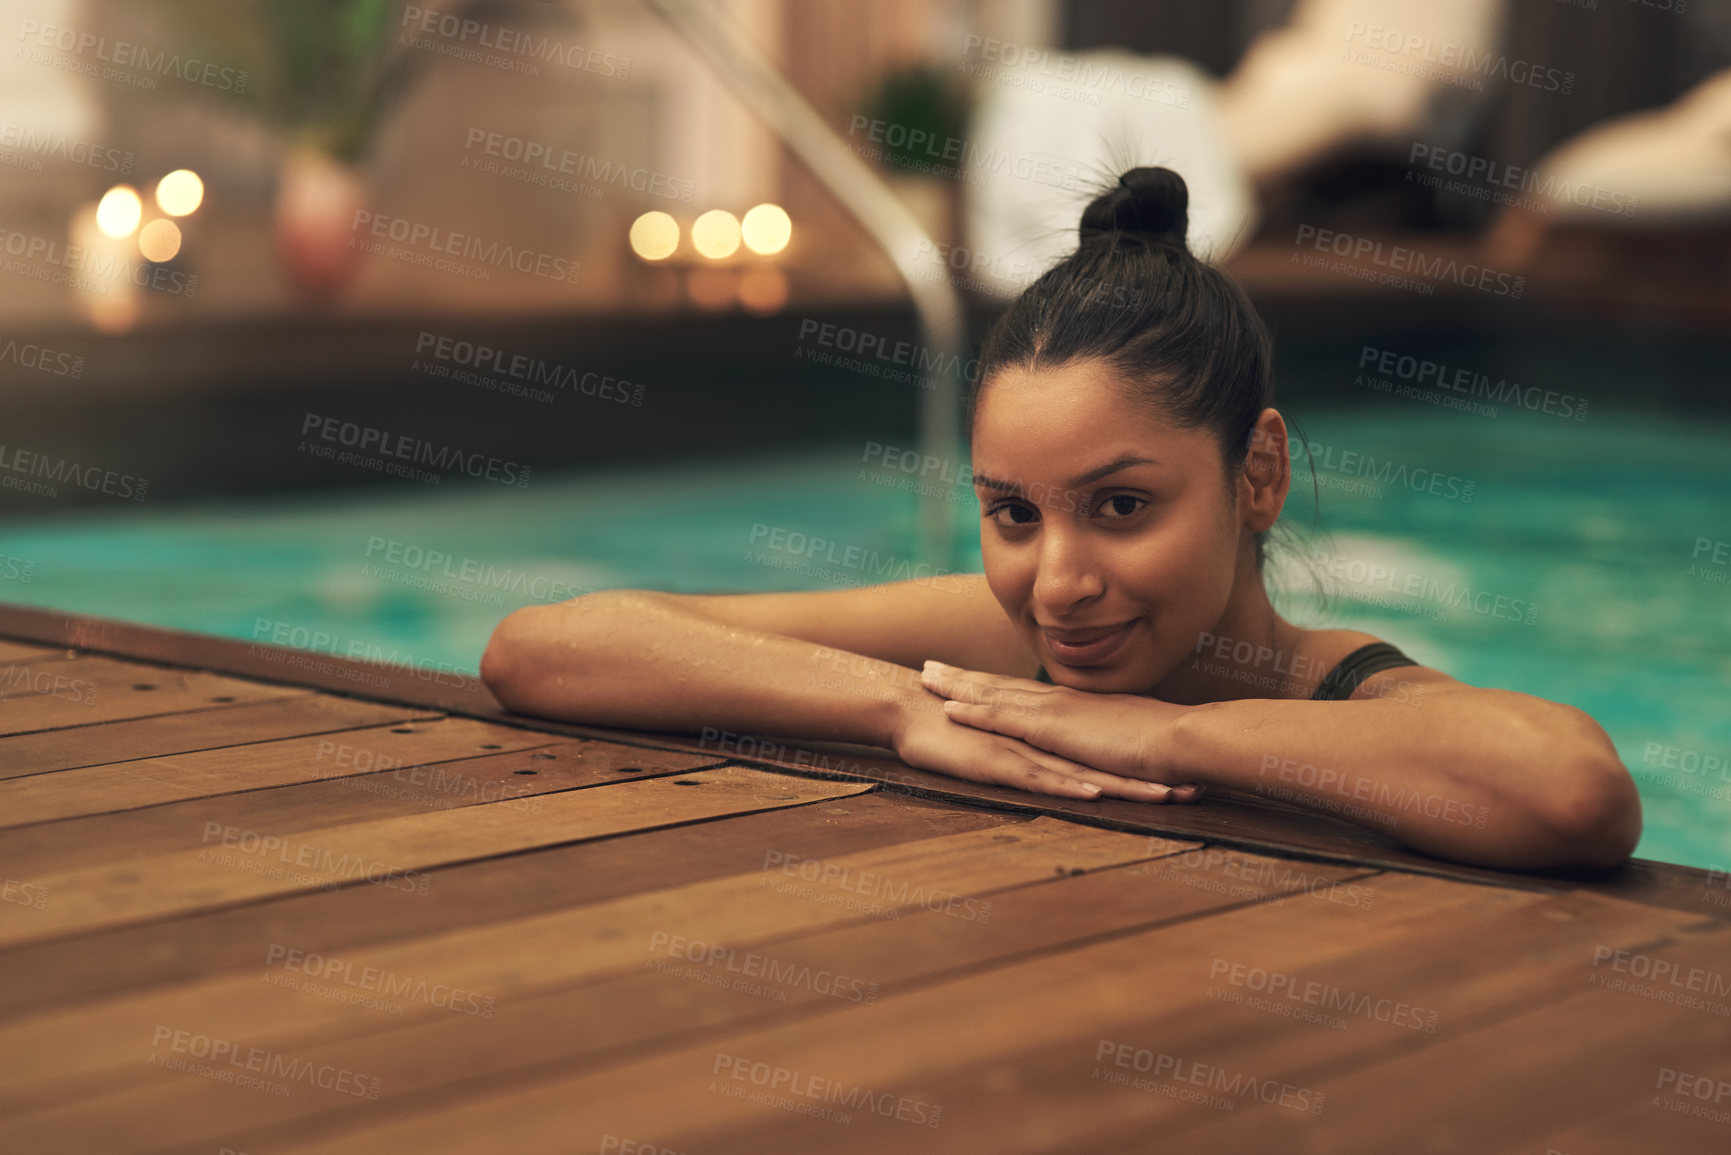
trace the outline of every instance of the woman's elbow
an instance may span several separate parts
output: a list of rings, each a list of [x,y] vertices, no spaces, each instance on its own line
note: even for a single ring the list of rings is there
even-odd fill
[[[1630,858],[1642,834],[1642,811],[1638,790],[1624,765],[1608,745],[1581,756],[1564,787],[1560,788],[1550,822],[1556,836],[1570,848],[1571,865],[1613,869]]]
[[[495,628],[481,657],[480,674],[483,682],[496,699],[508,709],[521,711],[524,684],[531,677],[534,664],[532,641],[537,632],[533,620],[540,606],[526,606],[509,613]]]

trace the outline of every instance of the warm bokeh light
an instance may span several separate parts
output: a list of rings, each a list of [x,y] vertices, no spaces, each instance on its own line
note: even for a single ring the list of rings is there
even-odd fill
[[[692,238],[694,246],[701,255],[713,259],[721,259],[731,256],[739,248],[741,237],[740,223],[732,214],[724,210],[717,209],[702,213],[692,225]]]
[[[772,255],[781,251],[787,246],[791,236],[791,219],[784,209],[772,203],[762,203],[749,210],[745,215],[742,222],[743,243],[753,252],[763,255]]]
[[[751,313],[759,315],[774,314],[784,307],[788,298],[788,287],[786,278],[780,269],[772,267],[749,268],[741,278],[738,288],[739,302]]]
[[[179,169],[165,175],[157,184],[155,192],[156,204],[168,215],[178,217],[189,215],[201,206],[204,194],[203,182],[196,173],[187,169]]]
[[[665,212],[652,211],[643,214],[634,221],[629,231],[629,240],[632,250],[643,259],[653,261],[665,259],[677,250],[679,238],[679,225],[673,217]]]
[[[117,185],[110,189],[102,198],[97,207],[96,221],[99,229],[106,236],[118,239],[130,236],[137,228],[142,215],[142,202],[136,190],[128,185]]]
[[[737,301],[737,276],[731,268],[695,267],[690,269],[686,279],[687,294],[695,305],[705,310],[714,311],[730,308]]]
[[[140,251],[147,260],[158,263],[170,261],[179,253],[182,242],[181,232],[174,222],[165,218],[158,218],[147,223],[140,232],[138,242]]]

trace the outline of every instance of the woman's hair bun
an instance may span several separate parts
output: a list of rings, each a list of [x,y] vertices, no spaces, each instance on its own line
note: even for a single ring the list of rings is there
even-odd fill
[[[1102,233],[1134,234],[1150,240],[1165,240],[1184,248],[1187,231],[1188,189],[1179,173],[1163,167],[1136,167],[1120,175],[1116,185],[1095,198],[1086,208],[1081,219],[1080,233],[1084,242]]]

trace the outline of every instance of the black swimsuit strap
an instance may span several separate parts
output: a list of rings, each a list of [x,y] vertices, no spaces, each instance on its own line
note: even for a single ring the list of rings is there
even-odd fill
[[[1321,682],[1312,696],[1312,700],[1345,700],[1370,676],[1389,669],[1420,664],[1390,644],[1378,642],[1366,645],[1353,651],[1338,663]]]
[[[1321,682],[1312,696],[1312,700],[1343,700],[1349,697],[1363,681],[1374,674],[1397,667],[1420,665],[1395,647],[1386,643],[1373,643],[1353,651],[1337,664]],[[1053,684],[1042,664],[1036,674],[1036,680],[1048,684]]]

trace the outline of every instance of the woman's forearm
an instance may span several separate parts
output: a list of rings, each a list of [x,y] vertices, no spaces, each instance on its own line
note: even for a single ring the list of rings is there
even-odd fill
[[[917,671],[778,634],[744,629],[718,621],[654,591],[604,591],[564,603],[525,607],[507,616],[495,630],[481,662],[481,676],[500,703],[515,711],[575,722],[659,731],[690,732],[709,727],[725,731],[892,746],[896,727],[909,709],[941,710],[941,704],[921,688]]]
[[[1533,868],[1579,865],[1611,866],[1627,858],[1640,834],[1640,805],[1633,783],[1601,730],[1584,713],[1525,695],[1465,687],[1429,692],[1418,705],[1375,698],[1334,703],[1249,699],[1192,706],[1169,729],[1161,781],[1207,782],[1312,808],[1388,835],[1426,853],[1487,866]]]

